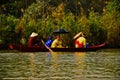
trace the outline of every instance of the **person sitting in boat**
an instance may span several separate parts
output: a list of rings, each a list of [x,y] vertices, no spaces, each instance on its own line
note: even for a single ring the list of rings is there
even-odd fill
[[[79,32],[78,34],[74,36],[75,43],[75,47],[78,48],[86,48],[86,40],[82,32]]]
[[[45,42],[46,46],[48,46],[50,48],[53,41],[53,39],[52,41],[53,36],[49,36],[49,38],[46,42],[46,44]]]
[[[61,38],[60,40],[60,36],[56,36],[56,38],[52,43],[51,48],[63,48]]]
[[[28,43],[28,47],[32,47],[33,46],[38,45],[38,43],[37,38],[38,34],[34,32],[32,32],[32,34],[30,36]]]
[[[21,45],[26,45],[26,37],[27,36],[23,35],[20,41]]]

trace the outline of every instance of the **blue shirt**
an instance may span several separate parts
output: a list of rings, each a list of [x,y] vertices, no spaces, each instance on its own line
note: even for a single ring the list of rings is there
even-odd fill
[[[46,43],[46,46],[51,47],[51,45],[53,41],[53,40],[48,39],[50,40],[46,41],[45,45]]]

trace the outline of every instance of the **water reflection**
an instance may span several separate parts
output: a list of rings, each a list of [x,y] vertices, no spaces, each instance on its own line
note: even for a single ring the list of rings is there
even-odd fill
[[[34,79],[41,80],[119,80],[120,76],[120,55],[118,50],[117,52],[111,51],[102,51],[98,52],[57,52],[51,53],[47,52],[29,53],[0,53],[0,80],[4,79],[10,80],[8,79],[14,80],[18,79],[27,80],[36,80]]]
[[[46,55],[46,61],[50,61],[52,57],[51,53],[49,52],[47,52]]]
[[[30,65],[30,70],[31,74],[30,79],[34,78],[35,76],[35,63],[34,59],[35,61],[34,57],[35,57],[34,53],[30,53],[29,55],[30,59],[29,57],[30,63],[29,67]]]
[[[46,60],[51,63],[48,64],[52,64],[48,66],[51,67],[53,67],[55,69],[57,66],[57,61],[56,63],[58,55],[57,54],[59,53],[55,52],[51,52],[53,53],[47,52],[46,55]]]
[[[74,55],[75,53],[75,58],[76,70],[78,71],[75,71],[76,75],[80,75],[84,76],[85,72],[84,74],[85,66],[86,66],[85,59],[86,53],[84,52],[75,52]]]

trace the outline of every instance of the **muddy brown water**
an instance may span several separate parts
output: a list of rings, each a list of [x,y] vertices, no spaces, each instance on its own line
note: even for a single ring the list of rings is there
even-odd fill
[[[46,52],[39,52],[33,53],[11,52],[1,52],[0,55],[0,80],[120,80],[120,49],[106,49],[95,52],[52,52],[54,53]]]

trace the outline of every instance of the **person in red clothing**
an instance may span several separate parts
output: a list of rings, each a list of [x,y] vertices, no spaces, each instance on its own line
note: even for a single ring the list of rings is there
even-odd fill
[[[75,47],[78,48],[86,48],[86,40],[82,32],[79,32],[78,34],[74,36],[75,43]]]
[[[30,35],[30,37],[28,43],[28,47],[33,47],[31,46],[37,45],[37,38],[38,34],[34,32]]]

